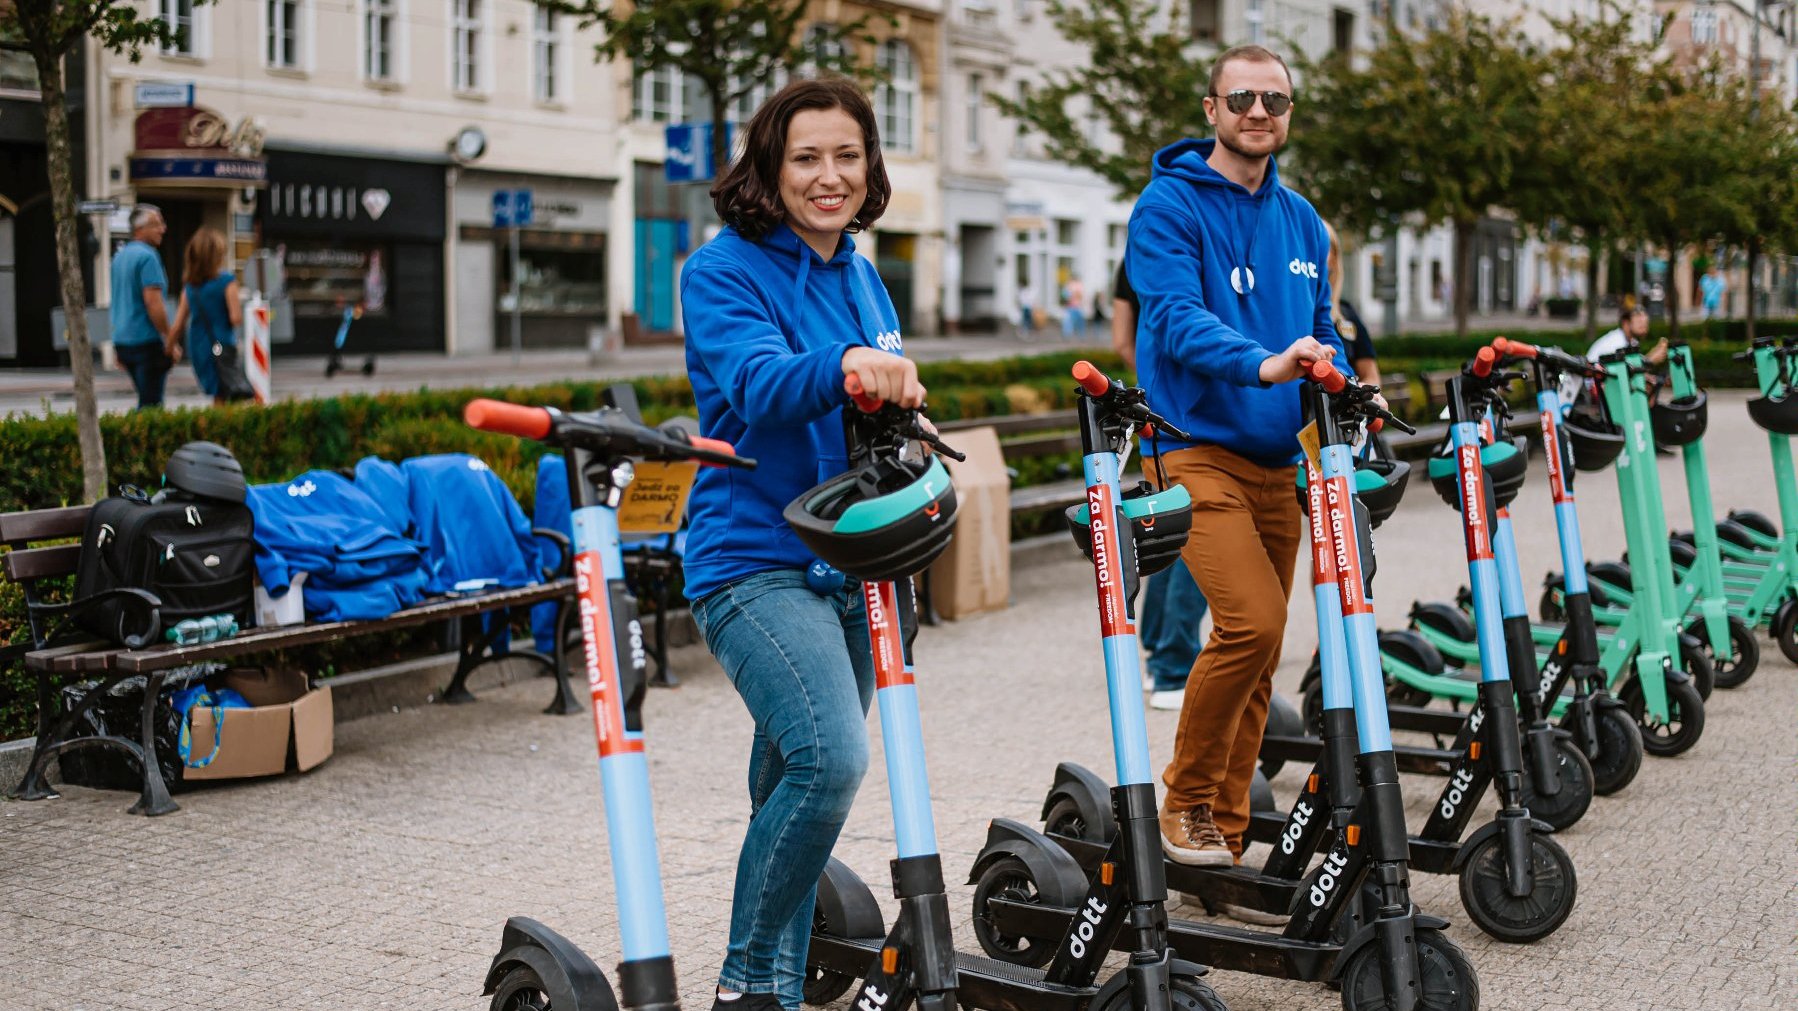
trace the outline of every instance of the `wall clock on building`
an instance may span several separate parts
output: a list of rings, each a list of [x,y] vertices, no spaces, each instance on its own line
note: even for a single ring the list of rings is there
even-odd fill
[[[477,127],[470,126],[459,131],[452,142],[452,151],[458,160],[464,162],[472,162],[484,154],[487,142],[484,132]]]

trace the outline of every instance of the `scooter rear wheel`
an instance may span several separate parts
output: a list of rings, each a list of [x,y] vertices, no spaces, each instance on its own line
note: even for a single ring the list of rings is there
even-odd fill
[[[512,967],[501,980],[495,990],[490,1006],[490,1011],[551,1011],[550,997],[539,974],[529,966],[520,964]]]
[[[1668,757],[1681,754],[1693,747],[1702,735],[1705,720],[1703,699],[1689,680],[1668,680],[1667,685],[1669,704],[1669,720],[1666,724],[1657,723],[1647,714],[1643,692],[1637,678],[1631,678],[1617,694],[1641,732],[1644,751],[1658,757]]]
[[[1766,537],[1776,538],[1780,536],[1777,526],[1768,516],[1757,511],[1744,509],[1745,510],[1733,510],[1728,514],[1727,519],[1735,522]]]
[[[828,970],[808,963],[802,989],[804,1003],[815,1007],[827,1005],[846,993],[857,980],[852,976]],[[830,923],[820,907],[814,907],[813,935],[830,935],[841,927]]]
[[[1559,738],[1554,742],[1561,789],[1553,796],[1542,795],[1535,790],[1528,760],[1524,761],[1523,802],[1532,816],[1545,822],[1558,832],[1575,824],[1587,811],[1595,794],[1594,773],[1589,759],[1571,739]]]
[[[1685,634],[1696,640],[1704,651],[1712,669],[1714,686],[1731,690],[1747,682],[1756,670],[1760,656],[1759,644],[1752,629],[1740,619],[1732,615],[1727,618],[1731,656],[1719,659],[1711,648],[1703,619],[1696,620],[1686,628]]]
[[[1474,968],[1464,952],[1440,931],[1424,929],[1415,934],[1420,973],[1420,991],[1416,1007],[1422,1011],[1477,1011],[1479,1004],[1479,982]],[[1342,971],[1342,1004],[1344,1011],[1384,1011],[1394,1006],[1393,995],[1386,992],[1380,945],[1375,943],[1361,947]]]
[[[1081,810],[1079,804],[1071,798],[1064,796],[1057,799],[1051,807],[1044,821],[1044,833],[1050,835],[1059,835],[1096,842],[1106,842],[1107,840],[1095,838],[1085,814]]]
[[[1170,978],[1169,1005],[1174,1011],[1229,1011],[1227,1006],[1208,984],[1192,976],[1174,976]],[[1135,1011],[1134,999],[1129,987],[1125,986],[1107,997],[1103,1003],[1093,1006],[1093,1011]]]
[[[1793,663],[1798,663],[1798,598],[1789,598],[1775,613],[1772,628],[1774,638],[1784,656]]]
[[[1020,859],[1008,856],[995,862],[987,868],[978,881],[973,901],[973,925],[977,941],[987,956],[1006,963],[1039,968],[1047,964],[1054,956],[1057,944],[1053,941],[1001,934],[994,927],[988,912],[989,903],[996,898],[1037,904],[1041,899],[1038,888],[1027,865]]]
[[[1693,545],[1682,540],[1670,539],[1669,544],[1669,554],[1670,560],[1677,572],[1683,572],[1691,567],[1697,560],[1697,550]]]
[[[1577,898],[1577,876],[1571,859],[1558,842],[1547,836],[1533,833],[1530,840],[1533,887],[1529,895],[1514,898],[1507,887],[1503,837],[1495,833],[1476,846],[1462,866],[1458,884],[1464,906],[1478,927],[1497,940],[1514,943],[1530,943],[1552,934],[1569,917]]]
[[[1604,797],[1616,793],[1633,781],[1641,766],[1644,750],[1643,738],[1634,720],[1624,708],[1608,705],[1597,710],[1595,717],[1598,756],[1589,760],[1592,768],[1595,793]]]

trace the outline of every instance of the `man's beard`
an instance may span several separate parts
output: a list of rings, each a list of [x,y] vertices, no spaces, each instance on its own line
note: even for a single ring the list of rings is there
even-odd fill
[[[1246,150],[1234,142],[1232,138],[1226,136],[1222,131],[1218,131],[1217,137],[1220,144],[1233,153],[1243,158],[1251,160],[1270,157],[1282,150],[1286,142],[1284,137],[1278,140],[1270,151],[1264,152]]]

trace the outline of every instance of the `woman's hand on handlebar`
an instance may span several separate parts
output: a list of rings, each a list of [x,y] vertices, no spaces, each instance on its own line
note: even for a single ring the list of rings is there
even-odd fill
[[[848,349],[842,357],[842,369],[845,375],[853,375],[857,377],[865,394],[907,408],[920,408],[924,402],[926,390],[919,380],[916,363],[903,357],[871,347],[856,346]]]
[[[1335,355],[1335,349],[1322,344],[1313,337],[1307,336],[1294,341],[1286,350],[1264,359],[1259,368],[1258,377],[1263,383],[1278,384],[1307,377],[1306,366],[1315,361],[1330,361]]]

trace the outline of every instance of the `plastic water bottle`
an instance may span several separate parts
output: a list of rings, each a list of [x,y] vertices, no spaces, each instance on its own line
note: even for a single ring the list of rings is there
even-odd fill
[[[184,646],[195,645],[236,635],[239,630],[234,615],[226,614],[206,616],[198,619],[183,619],[164,634],[168,641]]]

